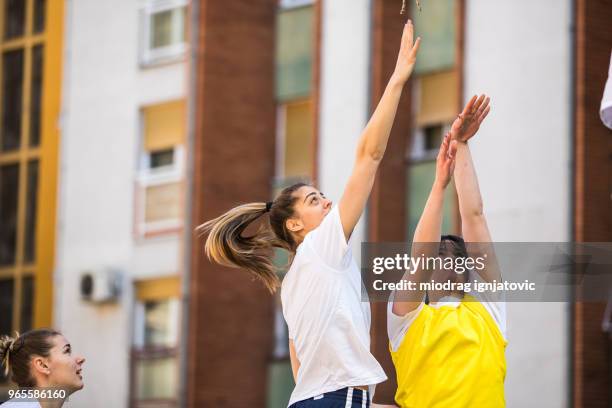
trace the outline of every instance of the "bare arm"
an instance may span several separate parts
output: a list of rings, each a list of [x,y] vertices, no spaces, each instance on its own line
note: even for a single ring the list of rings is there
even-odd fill
[[[297,375],[300,365],[300,363],[297,357],[294,345],[293,340],[289,339],[289,350],[291,366],[294,380],[294,382],[297,382]]]
[[[441,232],[443,214],[444,192],[450,181],[453,170],[456,141],[451,143],[449,134],[444,139],[439,151],[436,164],[436,177],[424,209],[414,234],[412,250],[412,257],[418,257],[422,255],[426,257],[434,257],[438,255],[439,244]],[[404,315],[417,308],[424,296],[424,292],[420,290],[397,292],[395,299],[393,306],[393,313],[397,315]],[[428,280],[432,272],[421,268],[415,271],[407,271],[402,278],[416,283],[417,287],[420,283]]]
[[[490,242],[491,238],[483,211],[483,205],[480,190],[469,147],[467,143],[459,143],[457,149],[456,165],[454,174],[459,203],[460,212],[462,224],[462,231],[463,237],[466,242]]]
[[[462,227],[462,234],[469,252],[471,256],[482,256],[486,254],[485,261],[485,268],[478,272],[485,281],[500,280],[501,276],[491,241],[491,237],[483,210],[483,203],[477,177],[468,143],[469,138],[473,137],[490,111],[489,98],[482,95],[478,98],[473,97],[459,116],[452,127],[451,133],[458,142],[454,175],[460,210]]]
[[[374,113],[363,132],[358,142],[354,167],[339,203],[340,215],[345,236],[348,240],[364,209],[371,191],[379,165],[383,157],[396,113],[403,87],[412,72],[420,42],[420,37],[413,44],[413,24],[409,21],[404,27],[398,59],[395,70]]]

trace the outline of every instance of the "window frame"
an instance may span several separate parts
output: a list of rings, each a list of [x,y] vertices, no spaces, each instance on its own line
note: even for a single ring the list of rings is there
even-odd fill
[[[147,222],[146,217],[147,193],[147,188],[178,183],[179,184],[183,183],[184,179],[185,155],[185,149],[184,145],[174,145],[174,161],[173,165],[156,168],[152,169],[147,167],[150,162],[150,152],[142,151],[140,160],[141,166],[138,172],[136,180],[137,208],[136,226],[137,236],[146,238],[150,236],[168,232],[169,233],[178,232],[183,226],[183,217],[171,218],[159,221]]]
[[[52,276],[55,265],[55,253],[57,209],[55,204],[58,192],[57,188],[59,132],[56,119],[60,116],[62,82],[61,73],[64,15],[64,2],[44,2],[40,9],[34,0],[22,0],[25,6],[24,29],[20,35],[9,38],[4,37],[7,14],[0,10],[0,52],[4,58],[7,51],[24,50],[24,62],[22,74],[20,145],[14,149],[0,151],[0,166],[11,165],[19,166],[17,209],[17,223],[15,261],[8,265],[0,266],[0,279],[13,279],[12,326],[9,335],[17,331],[22,332],[32,328],[52,326],[53,316]],[[36,206],[29,217],[28,212],[29,189],[32,185],[27,178],[29,165],[33,160],[38,162],[36,190]],[[27,222],[33,222],[33,248],[35,255],[34,260],[27,260],[26,251],[28,236]],[[31,327],[22,327],[24,302],[29,301]],[[15,385],[6,381],[0,383],[0,402],[7,396],[6,392]],[[24,294],[25,281],[32,278],[34,293],[27,300]],[[40,110],[34,109],[37,92],[42,95],[45,101],[40,101]],[[42,47],[43,58],[41,62],[34,58],[37,47]],[[40,31],[36,25],[38,16],[42,16]],[[39,84],[34,74],[37,69],[41,76]],[[0,92],[0,105],[5,94],[3,88]],[[32,133],[37,128],[37,135]]]
[[[314,120],[314,106],[311,98],[307,97],[277,102],[276,115],[276,136],[275,169],[275,179],[277,183],[286,184],[293,180],[297,182],[310,179],[314,171],[314,160],[316,153],[313,148],[312,144],[315,138],[314,131],[311,126],[309,138],[311,143],[309,153],[311,161],[309,174],[288,175],[286,171],[287,136],[288,118],[288,108],[292,105],[310,105],[311,113],[311,121]]]
[[[134,193],[135,201],[134,233],[137,238],[150,238],[155,236],[180,233],[184,224],[184,213],[177,218],[171,218],[160,221],[146,222],[147,188],[152,187],[178,183],[183,187],[185,180],[186,156],[185,144],[183,143],[173,145],[173,164],[156,168],[150,168],[151,155],[154,151],[145,150],[145,108],[164,104],[175,100],[143,105],[139,112],[139,128],[138,167],[136,171]]]
[[[421,163],[424,162],[435,161],[438,153],[438,149],[425,149],[426,142],[425,139],[425,128],[430,126],[425,127],[418,127],[413,130],[413,136],[410,145],[407,150],[406,161],[408,165]],[[442,123],[434,126],[441,126],[441,130],[442,138],[450,129],[452,124],[446,123]]]
[[[150,0],[141,8],[140,17],[140,39],[141,43],[140,50],[140,65],[145,68],[162,64],[176,62],[184,60],[188,47],[188,41],[186,38],[184,42],[156,48],[150,48],[151,38],[152,20],[154,15],[163,12],[181,8],[188,8],[189,0]],[[185,30],[188,22],[186,17],[182,28]]]
[[[180,398],[180,347],[182,334],[179,327],[175,346],[148,346],[144,345],[145,311],[145,303],[151,301],[176,301],[178,314],[177,321],[181,321],[183,311],[180,286],[181,278],[179,274],[170,276],[146,279],[134,282],[135,295],[132,309],[133,323],[132,339],[130,346],[130,406],[134,408],[145,408],[150,404],[156,406],[162,405],[169,408],[175,408],[179,406]],[[136,393],[137,375],[137,363],[141,361],[151,361],[170,357],[176,359],[177,373],[177,388],[175,398],[164,398],[138,399]]]

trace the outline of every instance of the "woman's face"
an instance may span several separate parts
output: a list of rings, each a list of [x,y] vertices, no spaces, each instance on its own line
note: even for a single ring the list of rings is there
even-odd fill
[[[79,390],[83,388],[82,366],[85,361],[84,357],[73,354],[71,346],[63,335],[58,335],[50,338],[53,345],[48,358],[49,378],[48,376],[49,386],[65,389],[71,393]]]
[[[294,193],[297,198],[294,209],[297,217],[287,220],[287,225],[290,231],[302,237],[320,225],[324,218],[329,212],[332,206],[332,202],[325,197],[325,195],[315,188],[310,186],[303,186]]]

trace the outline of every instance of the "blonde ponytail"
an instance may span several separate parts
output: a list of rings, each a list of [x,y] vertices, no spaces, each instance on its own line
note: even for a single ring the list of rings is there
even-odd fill
[[[209,259],[221,265],[236,268],[243,268],[250,272],[254,277],[262,282],[270,292],[274,293],[280,285],[277,269],[272,260],[273,248],[282,248],[293,254],[296,248],[296,242],[285,226],[285,221],[294,215],[293,207],[296,199],[293,194],[298,189],[309,184],[298,183],[284,189],[276,199],[270,203],[259,202],[246,204],[233,208],[215,219],[209,220],[195,229],[200,235],[208,234],[204,247],[205,253]],[[268,212],[270,221],[259,227],[258,231],[253,236],[242,236],[248,226]]]
[[[275,237],[269,227],[263,226],[252,236],[243,236],[242,234],[249,225],[266,213],[266,203],[249,203],[234,208],[220,216],[201,225],[196,230],[201,234],[209,234],[205,244],[205,253],[209,259],[221,265],[230,267],[246,269],[265,285],[272,294],[279,286],[280,282],[273,263],[271,253],[273,247],[283,247],[282,243]]]

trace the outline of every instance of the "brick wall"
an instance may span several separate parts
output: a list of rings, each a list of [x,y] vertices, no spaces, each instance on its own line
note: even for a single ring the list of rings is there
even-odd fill
[[[370,199],[368,217],[368,241],[404,241],[406,237],[406,166],[405,157],[410,135],[411,126],[410,83],[404,89],[388,144],[384,159],[380,166]],[[371,94],[371,113],[375,109],[383,93],[396,64],[403,27],[407,19],[407,15],[400,15],[401,2],[390,0],[374,0],[373,5]],[[390,379],[376,388],[375,402],[382,404],[393,404],[396,387],[396,376],[389,352],[386,325],[387,303],[371,303],[372,313],[372,351]]]
[[[575,18],[576,32],[575,57],[575,197],[575,241],[612,241],[612,208],[611,204],[612,182],[612,132],[601,124],[598,113],[608,69],[612,47],[612,0],[576,0]],[[610,341],[602,331],[601,326],[605,304],[584,303],[574,305],[573,379],[574,407],[610,407]]]
[[[277,0],[258,0],[256,7],[251,0],[199,0],[199,31],[196,72],[197,82],[195,109],[196,113],[193,214],[193,227],[241,203],[268,200],[271,195],[271,182],[274,172],[275,118],[274,85],[274,38]],[[273,299],[261,284],[252,281],[245,271],[221,267],[208,262],[202,254],[202,241],[194,238],[190,293],[187,389],[187,406],[192,407],[266,407],[267,369],[273,346]]]

